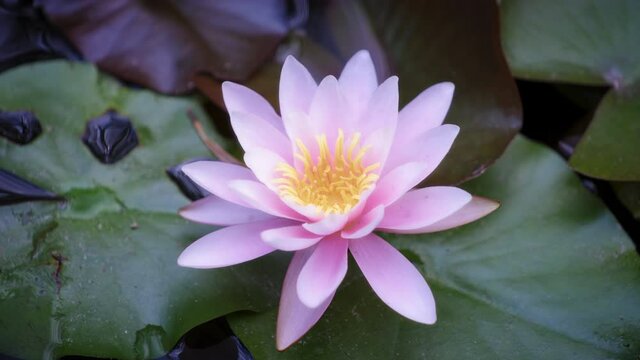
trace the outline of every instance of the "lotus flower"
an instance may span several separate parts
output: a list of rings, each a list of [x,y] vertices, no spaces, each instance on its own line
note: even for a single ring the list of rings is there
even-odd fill
[[[459,226],[483,217],[497,208],[497,202],[471,195],[457,187],[441,186],[412,189],[433,172],[449,150],[459,131],[458,125],[442,124],[452,100],[454,85],[447,82],[431,86],[398,112],[398,77],[392,76],[379,85],[369,53],[361,50],[349,60],[339,78],[327,76],[318,85],[308,71],[292,55],[287,58],[282,69],[279,93],[281,116],[257,93],[241,85],[226,81],[221,88],[234,131],[245,152],[244,159],[247,167],[217,161],[201,161],[185,165],[182,169],[192,180],[213,194],[182,209],[180,214],[187,219],[207,224],[226,226],[201,238],[189,246],[179,257],[178,265],[195,268],[217,268],[246,262],[277,250],[294,251],[283,285],[277,324],[277,348],[282,350],[294,343],[316,323],[327,308],[347,271],[349,251],[376,294],[392,309],[411,320],[432,325],[436,320],[436,308],[433,296],[423,276],[402,254],[373,231],[407,234],[435,232]]]

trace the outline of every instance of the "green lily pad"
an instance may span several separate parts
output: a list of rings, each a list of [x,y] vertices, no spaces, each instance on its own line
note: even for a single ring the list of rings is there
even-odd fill
[[[588,128],[576,148],[570,160],[571,166],[576,170],[586,175],[609,180],[630,181],[640,181],[640,84],[634,88],[630,88],[620,92],[612,90],[608,92],[600,104]]]
[[[515,76],[527,79],[597,85],[609,84],[620,88],[640,78],[640,47],[638,47],[638,34],[640,34],[640,2],[633,0],[539,0],[535,1],[521,0],[500,0],[502,42],[507,60]]]
[[[195,100],[185,98],[169,98],[146,91],[135,91],[122,87],[115,81],[99,74],[93,66],[55,61],[17,68],[0,76],[0,104],[4,110],[31,109],[42,122],[43,133],[28,146],[19,146],[0,137],[0,166],[41,187],[63,196],[67,200],[58,202],[34,202],[0,207],[0,353],[28,359],[55,358],[70,354],[124,359],[157,357],[171,349],[183,334],[194,326],[233,311],[248,309],[260,310],[280,291],[272,282],[284,271],[276,257],[228,269],[207,271],[179,268],[175,262],[181,250],[212,228],[188,223],[176,215],[177,209],[189,202],[165,174],[165,169],[189,159],[208,155],[185,116],[190,108],[202,119],[206,118]],[[141,143],[121,160],[111,166],[100,163],[83,143],[81,138],[87,121],[103,113],[109,108],[130,119]]]
[[[297,345],[282,353],[276,352],[274,338],[276,309],[263,313],[236,313],[229,317],[232,327],[258,359],[418,359],[634,359],[640,351],[640,259],[632,243],[602,203],[582,187],[578,179],[552,151],[519,137],[496,164],[481,177],[464,185],[472,193],[501,200],[502,206],[497,212],[478,222],[450,231],[428,235],[384,236],[411,259],[426,277],[436,298],[438,321],[433,327],[415,323],[389,310],[373,293],[352,262],[350,272],[324,317]]]
[[[640,220],[640,182],[613,182],[611,184],[613,189],[615,193],[618,198],[626,208],[630,211],[632,215],[635,219]]]

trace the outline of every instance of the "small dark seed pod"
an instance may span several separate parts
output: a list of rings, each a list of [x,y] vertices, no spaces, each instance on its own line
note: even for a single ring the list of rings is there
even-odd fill
[[[128,118],[123,117],[111,110],[106,113],[88,122],[84,133],[82,139],[97,159],[103,163],[110,164],[117,162],[125,156],[134,148],[138,145],[138,138],[131,122]]]
[[[0,169],[0,205],[6,205],[20,202],[36,200],[60,200],[61,198],[57,195],[51,192],[45,190],[27,181],[8,171]]]
[[[195,159],[184,162],[167,169],[166,172],[170,178],[178,187],[185,196],[191,200],[197,200],[205,197],[211,194],[208,191],[198,185],[189,178],[181,169],[185,165],[189,163],[201,160],[212,160],[210,159],[206,159]]]
[[[0,111],[0,135],[15,143],[23,145],[29,143],[41,133],[42,129],[39,121],[33,113],[29,111]]]

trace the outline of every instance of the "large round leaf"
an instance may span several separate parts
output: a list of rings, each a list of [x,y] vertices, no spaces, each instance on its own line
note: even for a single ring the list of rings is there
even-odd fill
[[[192,87],[191,78],[199,71],[207,72],[221,79],[242,80],[246,78],[273,55],[277,45],[289,30],[286,0],[235,1],[231,0],[203,1],[191,0],[173,1],[116,0],[106,1],[87,0],[81,1],[47,0],[42,2],[45,11],[53,23],[62,29],[87,60],[97,63],[99,67],[124,79],[142,84],[161,92],[172,93],[184,92]]]
[[[560,158],[549,150],[519,138],[487,174],[465,185],[472,193],[502,200],[502,208],[483,220],[456,230],[431,235],[385,236],[411,259],[427,278],[436,299],[438,322],[432,326],[414,323],[389,310],[373,293],[352,262],[351,271],[324,317],[300,343],[283,353],[276,352],[274,340],[276,310],[261,314],[241,313],[230,316],[232,327],[258,359],[334,359],[338,358],[363,359],[634,359],[640,351],[640,259],[633,245],[605,207],[582,187],[578,179]]]
[[[574,152],[570,160],[571,166],[578,171],[589,176],[611,180],[632,181],[640,181],[640,83],[634,88],[630,88],[620,92],[613,90],[609,91],[600,104],[591,123]]]
[[[640,2],[633,0],[535,0],[502,0],[500,3],[503,47],[511,69],[517,77],[536,80],[557,81],[594,85],[609,84],[619,87],[632,82],[640,77],[640,48],[637,43],[640,32]]]
[[[5,110],[30,109],[39,117],[44,131],[33,143],[22,147],[0,138],[0,167],[64,197],[66,201],[0,206],[0,353],[31,359],[76,354],[123,359],[157,357],[173,347],[180,336],[197,324],[239,309],[260,309],[279,289],[254,285],[272,283],[271,268],[278,274],[283,270],[272,264],[270,259],[229,269],[207,271],[179,268],[175,260],[184,247],[211,229],[187,223],[176,215],[176,210],[188,202],[166,176],[165,168],[189,159],[208,155],[185,116],[188,108],[205,118],[196,101],[162,97],[146,91],[131,91],[98,74],[90,65],[49,62],[15,69],[0,76],[0,103]],[[87,121],[103,113],[110,108],[131,119],[141,144],[114,165],[101,164],[83,143],[81,137]]]

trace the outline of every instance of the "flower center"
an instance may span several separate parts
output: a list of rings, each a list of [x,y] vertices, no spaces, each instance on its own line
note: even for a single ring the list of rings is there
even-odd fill
[[[302,162],[303,167],[301,171],[286,163],[280,163],[275,170],[280,171],[280,177],[275,180],[280,196],[293,201],[301,206],[313,205],[326,214],[344,214],[354,207],[360,200],[361,194],[376,182],[378,175],[373,172],[381,166],[378,162],[367,166],[363,165],[363,158],[370,146],[360,146],[361,133],[354,133],[345,143],[344,132],[339,128],[333,154],[329,148],[325,133],[316,137],[319,153],[315,162],[304,143],[300,139],[296,140],[297,151],[294,156]]]

